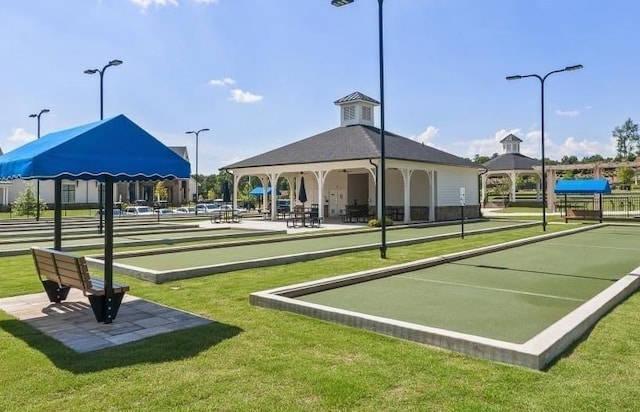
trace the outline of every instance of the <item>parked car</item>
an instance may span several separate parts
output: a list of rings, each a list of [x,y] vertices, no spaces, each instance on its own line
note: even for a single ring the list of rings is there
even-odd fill
[[[118,208],[114,208],[113,211],[113,215],[115,216],[119,216],[123,215],[123,211]],[[95,216],[100,216],[103,212],[103,210],[100,210],[95,213]]]
[[[160,208],[153,211],[157,214],[162,214],[160,215],[167,214],[173,214],[174,212],[174,211],[168,208]]]
[[[208,204],[202,204],[202,203],[196,205],[196,209],[198,213],[205,213],[207,214],[212,213],[219,210],[219,208],[214,204],[206,203]]]
[[[196,208],[194,207],[179,207],[175,209],[174,208],[174,213],[178,214],[195,213]]]
[[[122,214],[127,215],[131,215],[135,216],[144,215],[154,215],[154,212],[152,208],[148,206],[127,206]]]

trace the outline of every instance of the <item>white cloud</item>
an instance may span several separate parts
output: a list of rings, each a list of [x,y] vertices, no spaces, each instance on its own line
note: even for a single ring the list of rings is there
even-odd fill
[[[179,0],[129,0],[134,4],[140,7],[140,9],[144,12],[150,7],[155,5],[159,7],[166,6],[175,6],[175,7],[179,6]],[[219,0],[191,0],[198,4],[202,4],[206,5],[213,4],[217,4]]]
[[[412,136],[411,139],[424,144],[434,146],[432,141],[438,133],[439,129],[433,126],[428,126],[423,132],[418,135]]]
[[[11,142],[24,143],[29,142],[36,139],[36,135],[28,133],[22,128],[14,128],[11,135],[6,139]]]
[[[584,139],[580,140],[577,138],[572,136],[566,138],[559,146],[549,139],[545,139],[545,157],[552,159],[559,160],[565,156],[575,156],[579,159],[588,156],[592,156],[598,154],[604,157],[613,156],[615,155],[615,142],[612,138],[607,142],[602,142],[594,140],[590,140]]]
[[[559,116],[571,117],[575,117],[580,115],[580,111],[578,110],[573,110],[567,111],[557,110],[556,109],[555,114]]]
[[[6,143],[2,145],[2,152],[6,153],[22,145],[31,141],[35,140],[37,136],[35,134],[31,134],[27,132],[22,128],[13,128],[11,134],[2,140]]]
[[[263,98],[263,96],[253,94],[249,92],[246,92],[240,89],[232,89],[228,100],[233,101],[237,103],[255,103],[261,101]]]
[[[179,4],[177,0],[129,0],[134,4],[140,7],[142,11],[146,11],[149,7],[153,5],[160,6],[166,6],[171,5],[177,7]]]
[[[476,154],[484,156],[490,156],[495,153],[502,154],[502,146],[499,142],[505,137],[510,134],[513,134],[521,138],[522,129],[512,129],[510,130],[502,129],[494,133],[494,135],[481,139],[475,139],[468,141],[461,142],[457,145],[463,147],[463,153],[459,155],[464,157],[473,158]]]
[[[231,85],[236,83],[234,79],[228,78],[225,78],[221,79],[214,79],[209,81],[208,84],[214,86],[222,86]]]

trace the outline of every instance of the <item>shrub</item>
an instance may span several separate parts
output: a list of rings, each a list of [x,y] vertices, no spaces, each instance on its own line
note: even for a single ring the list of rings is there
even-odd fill
[[[369,219],[368,226],[371,227],[381,227],[381,221],[380,221],[377,219],[371,219],[370,221]],[[386,217],[385,226],[391,226],[393,225],[393,221],[390,217]]]

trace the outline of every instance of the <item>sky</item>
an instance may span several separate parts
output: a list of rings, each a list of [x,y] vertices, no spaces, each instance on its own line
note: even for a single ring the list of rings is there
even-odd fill
[[[41,135],[100,120],[100,76],[84,74],[85,69],[102,69],[110,60],[119,59],[124,63],[104,70],[104,118],[123,114],[168,146],[187,146],[194,171],[196,138],[185,131],[210,128],[199,135],[198,162],[200,175],[217,173],[219,168],[339,126],[339,108],[332,102],[355,91],[379,100],[378,1],[359,0],[342,7],[333,7],[328,0],[2,0],[0,7],[0,51],[4,63],[0,65],[0,147],[5,153],[37,138],[37,119],[27,117],[45,108],[51,111],[41,116]],[[633,0],[610,0],[604,3],[579,0],[388,0],[383,3],[385,94],[385,129],[465,158],[503,152],[499,141],[511,132],[523,140],[520,152],[534,158],[541,158],[541,82],[532,77],[508,82],[505,76],[545,73],[581,63],[583,70],[556,73],[545,79],[545,157],[558,161],[564,156],[616,156],[612,130],[629,119],[640,121],[637,17],[640,13],[640,2]]]

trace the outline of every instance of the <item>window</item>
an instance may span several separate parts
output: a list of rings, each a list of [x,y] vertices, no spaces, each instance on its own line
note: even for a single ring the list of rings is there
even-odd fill
[[[67,204],[71,203],[75,203],[75,191],[76,187],[75,184],[63,184],[62,187],[62,203]]]

